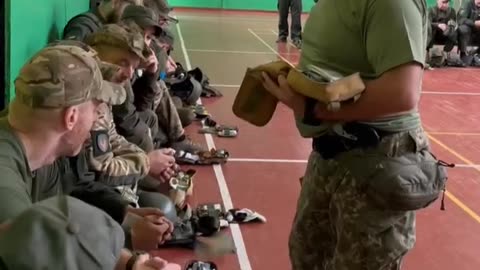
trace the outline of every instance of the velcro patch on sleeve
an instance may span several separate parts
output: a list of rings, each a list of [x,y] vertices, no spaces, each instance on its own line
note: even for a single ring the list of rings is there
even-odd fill
[[[111,151],[111,148],[109,140],[109,135],[107,130],[94,130],[96,131],[91,131],[91,135],[93,151],[93,156],[96,157],[103,155]]]

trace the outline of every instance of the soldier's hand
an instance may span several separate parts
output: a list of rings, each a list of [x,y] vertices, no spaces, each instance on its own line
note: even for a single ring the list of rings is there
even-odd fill
[[[155,176],[153,177],[161,175],[163,171],[164,171],[168,168],[172,168],[175,164],[175,159],[172,155],[168,155],[164,154],[161,150],[154,150],[148,154],[149,159],[150,163],[150,175]]]
[[[151,222],[158,225],[167,225],[167,228],[164,234],[164,237],[167,241],[168,240],[170,239],[174,229],[174,224],[164,216],[158,216],[153,215],[145,217]]]
[[[175,62],[171,56],[169,56],[166,67],[167,67],[167,73],[171,73],[176,71],[177,67],[177,66]]]
[[[134,270],[181,270],[180,266],[176,264],[169,263],[165,260],[159,257],[152,257],[148,254],[144,254],[139,256],[133,267]]]
[[[129,207],[127,210],[129,212],[133,214],[137,215],[141,217],[153,216],[160,217],[164,217],[164,214],[160,209],[152,207],[138,208]]]
[[[159,149],[163,154],[172,156],[177,152],[172,148],[161,148],[163,149]]]
[[[146,59],[144,64],[145,70],[149,73],[153,74],[157,72],[158,66],[158,60],[155,54],[152,49],[150,49],[151,53],[149,57]]]
[[[305,108],[305,97],[293,91],[289,85],[285,76],[281,75],[278,76],[278,81],[274,82],[267,73],[263,72],[263,85],[269,93],[270,92],[273,96],[279,99],[279,101],[283,103],[293,110],[296,115],[303,116]]]
[[[144,250],[148,251],[152,250],[157,249],[159,245],[163,244],[170,236],[168,223],[157,224],[152,222],[149,218],[145,217],[144,218],[137,220],[133,225],[131,229],[131,238],[133,249],[138,250]]]
[[[446,31],[447,27],[447,25],[442,23],[440,24],[438,24],[438,26],[442,31]]]
[[[476,28],[480,28],[480,20],[476,20],[475,22],[475,26]]]
[[[162,172],[160,176],[159,176],[156,178],[162,182],[162,183],[165,182],[169,181],[171,178],[175,176],[176,172],[175,170],[171,168],[167,168],[166,170]]]

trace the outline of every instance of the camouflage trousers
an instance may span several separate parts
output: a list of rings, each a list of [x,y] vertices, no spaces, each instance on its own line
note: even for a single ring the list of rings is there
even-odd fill
[[[325,160],[315,151],[311,153],[302,184],[302,188],[289,241],[290,256],[293,270],[387,270],[400,269],[403,256],[415,245],[415,211],[396,211],[381,209],[375,206],[362,190],[357,177],[347,169],[348,165],[341,162],[339,158]],[[373,151],[393,157],[402,155],[408,152],[423,148],[428,147],[428,140],[422,129],[399,133],[385,137],[375,149],[367,151]],[[368,155],[354,161],[359,163],[368,162]],[[348,151],[340,155],[349,155]]]
[[[184,129],[176,107],[172,100],[172,98],[169,93],[168,89],[163,81],[158,81],[159,85],[159,91],[155,92],[154,102],[154,106],[156,114],[158,118],[159,131],[155,139],[156,139],[158,143],[163,144],[170,142],[175,141],[183,135],[184,135]]]

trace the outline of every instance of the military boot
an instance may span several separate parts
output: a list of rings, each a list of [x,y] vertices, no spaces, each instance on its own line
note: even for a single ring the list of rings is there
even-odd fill
[[[178,152],[178,151],[182,151],[194,154],[201,152],[209,151],[204,147],[193,141],[189,138],[185,136],[181,136],[183,137],[179,140],[175,142],[171,143],[171,148],[172,148]]]
[[[196,116],[193,110],[189,108],[177,108],[177,112],[179,116],[181,123],[184,128],[190,125],[196,117]]]

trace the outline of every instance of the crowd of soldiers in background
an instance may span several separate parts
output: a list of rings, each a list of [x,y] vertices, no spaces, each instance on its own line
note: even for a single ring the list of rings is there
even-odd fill
[[[430,26],[428,35],[427,54],[427,61],[431,67],[455,66],[460,67],[473,66],[475,67],[480,66],[480,61],[479,52],[477,48],[469,50],[469,47],[478,47],[480,44],[480,0],[464,0],[458,12],[451,5],[452,1],[448,0],[437,0],[436,5],[429,8],[429,16]],[[443,45],[443,51],[434,47],[435,45]]]

